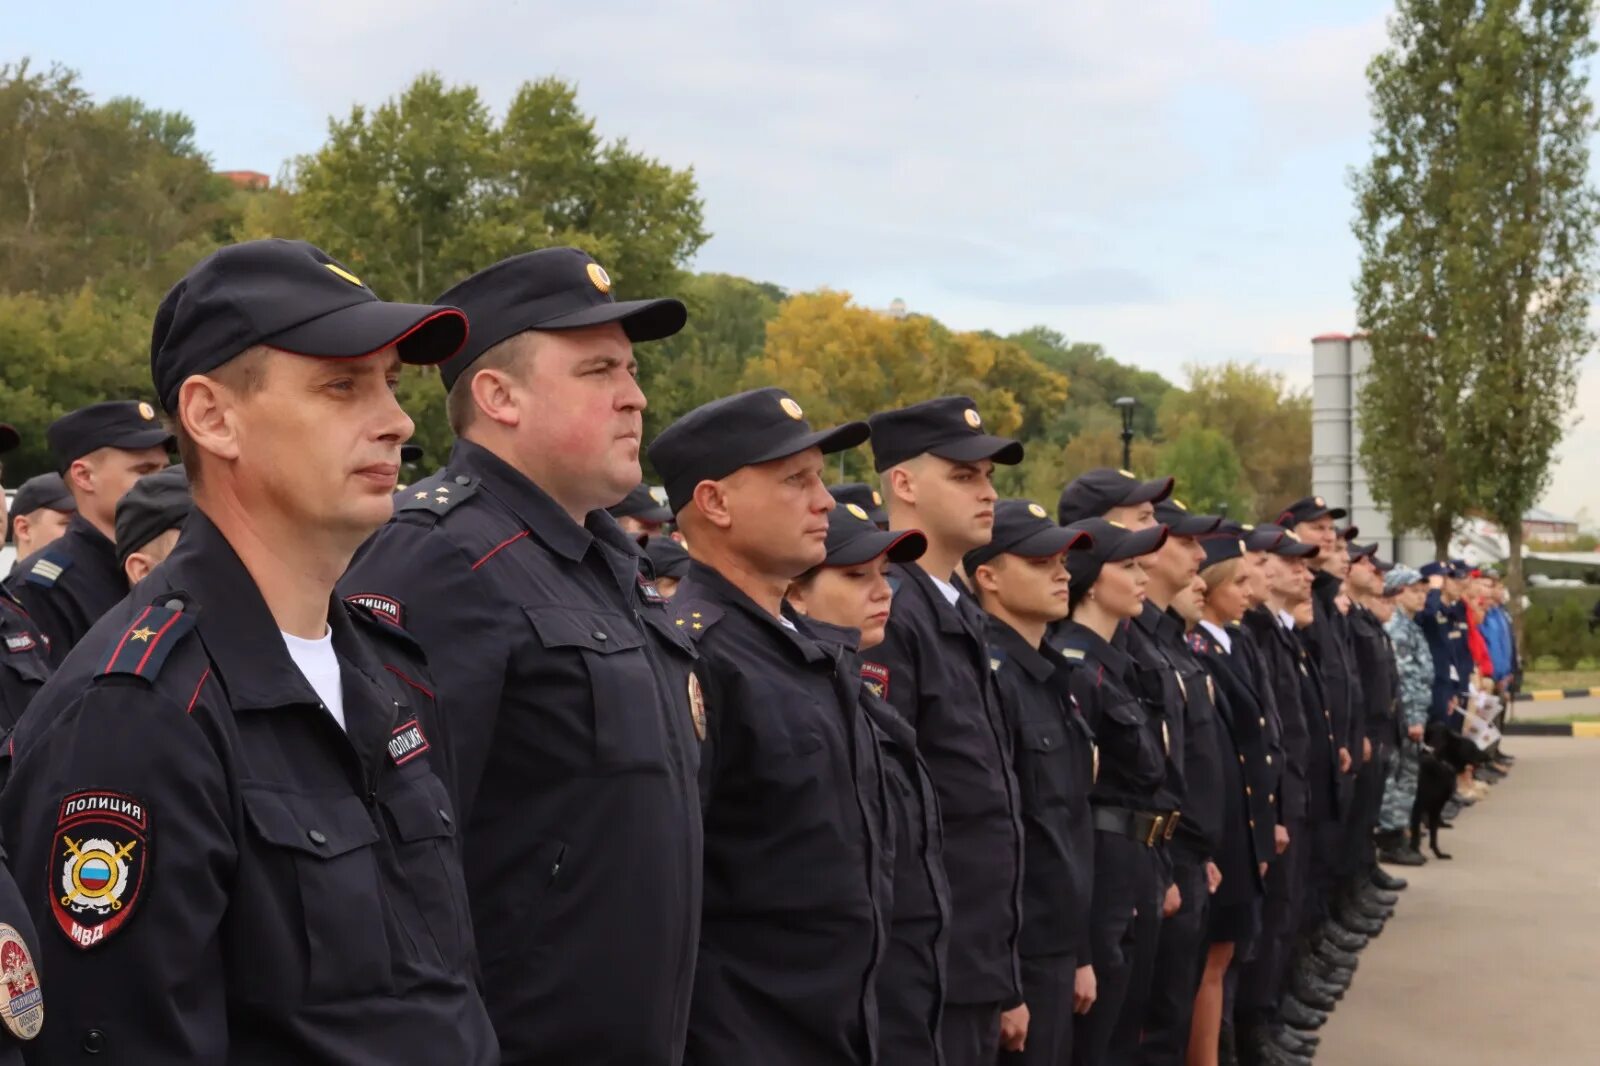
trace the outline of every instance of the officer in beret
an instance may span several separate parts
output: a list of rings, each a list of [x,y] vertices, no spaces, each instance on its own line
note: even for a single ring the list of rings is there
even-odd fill
[[[191,509],[192,501],[187,472],[181,463],[139,479],[118,503],[115,524],[117,557],[130,587],[137,584],[170,555],[176,545],[184,523]]]
[[[486,994],[506,1064],[573,1064],[604,1052],[620,1062],[676,1064],[683,1052],[700,912],[702,841],[697,774],[702,732],[691,690],[692,643],[667,615],[665,596],[651,582],[638,544],[605,509],[638,491],[643,407],[633,345],[675,334],[685,323],[685,307],[673,298],[617,302],[604,267],[576,248],[550,248],[514,256],[474,274],[439,297],[469,315],[473,329],[465,347],[439,367],[456,442],[442,471],[411,486],[398,500],[395,518],[364,547],[341,584],[342,593],[407,627],[439,667],[437,696],[464,828],[467,878]]]
[[[694,720],[705,736],[701,775],[705,810],[705,901],[686,1055],[687,1066],[757,1063],[767,1066],[865,1066],[878,1061],[875,977],[887,946],[891,860],[883,845],[882,777],[877,739],[861,703],[862,682],[853,654],[839,644],[836,630],[819,631],[784,604],[791,581],[825,561],[832,499],[821,480],[825,455],[862,444],[869,430],[860,422],[813,432],[797,402],[781,389],[762,387],[695,408],[663,431],[648,449],[693,559],[672,605],[673,625],[695,643],[700,657],[695,669]]]
[[[658,534],[672,519],[671,512],[663,505],[657,502],[648,485],[641,483],[631,490],[621,502],[606,508],[622,529],[632,536]]]
[[[1066,661],[1044,641],[1047,629],[1067,616],[1069,587],[1065,561],[1068,550],[1090,544],[1090,535],[1056,525],[1043,507],[1033,501],[1010,499],[996,503],[993,539],[965,554],[962,564],[987,615],[985,632],[990,662],[1011,729],[1025,836],[1023,922],[1019,942],[1023,997],[1028,1018],[1025,1041],[1003,1049],[1001,1062],[1062,1066],[1072,1061],[1074,1015],[1087,1013],[1095,1001],[1095,978],[1089,951],[1090,906],[1093,892],[1094,831],[1087,802],[1099,760],[1090,728],[1069,691]]]
[[[888,530],[888,517],[881,493],[865,483],[855,482],[832,486],[829,490],[838,504],[842,507],[854,504],[865,512],[870,520],[881,529]]]
[[[863,679],[862,707],[875,726],[886,784],[884,791],[887,827],[882,846],[893,854],[892,915],[888,949],[875,981],[879,1048],[916,1049],[919,1061],[937,1066],[944,1062],[939,1041],[947,984],[947,951],[950,928],[949,886],[943,860],[943,833],[936,790],[910,725],[880,697],[874,681]],[[880,531],[867,510],[854,503],[842,503],[830,513],[826,560],[792,581],[786,599],[812,622],[841,627],[859,673],[859,656],[881,644],[893,604],[887,573],[893,564],[914,561],[926,550],[927,540],[919,531]]]
[[[949,992],[941,1036],[947,1066],[992,1065],[1002,1043],[1001,1014],[1022,1005],[1017,944],[1021,920],[1022,804],[1012,764],[1012,740],[988,660],[984,613],[972,597],[958,587],[957,569],[965,553],[990,542],[997,495],[990,480],[996,463],[1017,464],[1024,453],[1019,442],[985,433],[980,414],[969,397],[950,396],[871,416],[874,464],[882,479],[892,530],[918,529],[928,537],[929,549],[919,561],[890,568],[895,603],[884,642],[867,657],[864,676],[882,687],[884,697],[914,729],[941,798],[954,924],[949,945]],[[1025,1038],[1026,1013],[1006,1018],[1006,1043],[1017,1047]],[[909,1049],[883,1048],[884,1063],[910,1062]]]
[[[643,548],[654,575],[654,584],[658,592],[669,600],[674,596],[678,585],[689,571],[690,557],[686,549],[673,538],[662,533],[644,538]]]
[[[128,592],[117,560],[114,543],[115,504],[139,477],[165,467],[173,438],[148,402],[109,401],[78,409],[56,420],[47,428],[47,440],[77,507],[62,537],[18,562],[7,583],[49,640],[49,656],[58,665],[95,622]]]
[[[334,583],[361,542],[390,516],[401,443],[413,428],[392,393],[403,363],[438,363],[464,343],[467,320],[454,308],[383,303],[346,267],[303,241],[261,240],[222,248],[195,265],[161,301],[153,331],[150,363],[157,396],[174,420],[194,497],[177,549],[87,633],[14,732],[0,763],[9,764],[0,827],[41,939],[40,967],[54,991],[35,1055],[48,1063],[101,1054],[117,1062],[405,1062],[498,1063],[493,1030],[477,990],[452,800],[433,769],[430,681],[414,643],[394,622],[334,597]]]
[[[68,524],[76,510],[76,504],[59,473],[48,472],[28,479],[17,490],[11,502],[8,520],[11,537],[15,544],[18,560],[29,557],[65,534]]]

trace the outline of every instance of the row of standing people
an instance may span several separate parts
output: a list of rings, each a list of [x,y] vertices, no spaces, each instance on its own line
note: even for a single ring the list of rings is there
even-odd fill
[[[28,629],[41,682],[6,743],[0,825],[34,925],[50,1020],[32,1035],[35,1062],[109,1050],[138,1061],[805,1063],[1180,1062],[1215,1039],[1229,973],[1242,970],[1238,1013],[1289,1057],[1311,1040],[1277,1028],[1302,963],[1337,981],[1354,910],[1376,907],[1370,833],[1394,702],[1352,694],[1361,669],[1346,613],[1312,593],[1306,557],[1338,586],[1344,545],[1322,500],[1298,501],[1272,527],[1238,528],[1184,512],[1167,481],[1093,470],[1064,490],[1056,518],[1026,501],[995,501],[993,465],[1021,460],[1021,444],[987,434],[972,402],[952,396],[821,431],[780,388],[729,396],[683,416],[648,447],[690,557],[670,601],[607,508],[639,485],[642,424],[633,345],[680,330],[687,314],[677,300],[616,301],[603,267],[571,248],[529,253],[485,269],[423,307],[382,303],[345,266],[298,242],[258,241],[204,259],[162,302],[152,340],[152,376],[194,493],[182,531],[129,569],[116,501],[138,462],[165,463],[166,431],[147,404],[93,410],[52,439],[78,510],[64,538],[19,563],[5,617]],[[402,361],[437,365],[457,442],[443,470],[392,497],[409,422],[391,392]],[[823,457],[871,439],[889,530],[854,501],[838,508],[822,483]]]

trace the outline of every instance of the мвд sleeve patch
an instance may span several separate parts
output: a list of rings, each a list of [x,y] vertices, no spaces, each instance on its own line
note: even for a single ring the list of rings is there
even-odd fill
[[[61,801],[49,870],[49,890],[52,909],[60,930],[76,945],[85,950],[105,941],[127,923],[140,899],[150,862],[150,816],[143,802],[125,794],[106,791],[83,791],[68,795]]]

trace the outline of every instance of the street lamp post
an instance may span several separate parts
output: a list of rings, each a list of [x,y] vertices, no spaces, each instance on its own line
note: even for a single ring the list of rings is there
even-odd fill
[[[1122,425],[1121,439],[1123,448],[1122,459],[1122,465],[1124,469],[1131,469],[1131,446],[1133,439],[1133,424],[1134,410],[1139,402],[1132,396],[1122,396],[1113,401],[1113,405],[1119,409],[1121,415]]]

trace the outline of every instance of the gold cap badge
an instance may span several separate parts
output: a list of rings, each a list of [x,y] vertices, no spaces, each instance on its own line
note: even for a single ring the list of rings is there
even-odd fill
[[[870,521],[869,517],[866,511],[859,506],[853,503],[847,503],[846,508],[847,512],[857,519],[864,521]]]
[[[609,293],[612,284],[608,274],[598,263],[590,262],[586,268],[589,279],[596,289],[602,293]]]
[[[797,402],[789,397],[784,397],[780,399],[780,405],[783,411],[792,419],[799,420],[803,419],[803,410]]]
[[[981,428],[982,424],[981,418],[979,414],[975,409],[969,408],[964,413],[964,419],[971,428],[976,429]]]
[[[327,270],[351,284],[360,287],[365,287],[360,278],[334,263],[325,263],[324,265]]]

